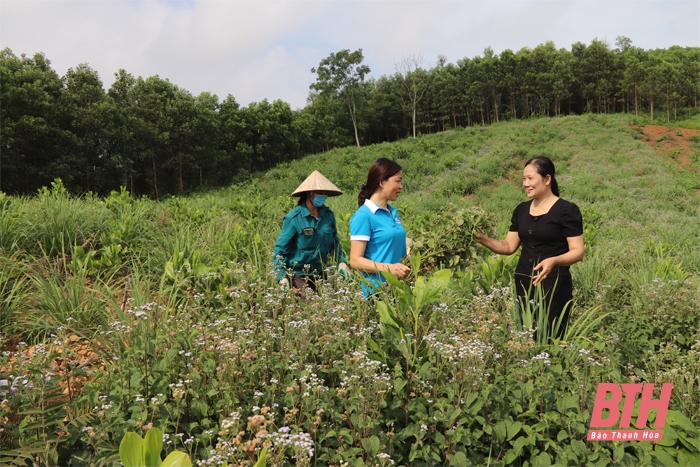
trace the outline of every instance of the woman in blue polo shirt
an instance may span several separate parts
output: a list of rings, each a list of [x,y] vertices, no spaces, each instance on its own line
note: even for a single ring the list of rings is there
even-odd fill
[[[410,268],[399,261],[406,255],[406,232],[401,223],[397,210],[387,203],[397,199],[402,190],[402,170],[399,164],[386,158],[380,158],[373,163],[369,171],[366,184],[362,188],[358,196],[359,208],[352,217],[350,221],[351,248],[350,255],[350,266],[360,271],[372,283],[370,287],[363,285],[363,292],[366,297],[374,293],[385,280],[381,272],[388,271],[400,278],[404,277]]]

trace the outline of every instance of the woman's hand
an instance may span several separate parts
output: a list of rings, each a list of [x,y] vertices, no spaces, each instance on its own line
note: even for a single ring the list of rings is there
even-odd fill
[[[388,264],[388,271],[394,275],[398,278],[401,279],[410,271],[410,267],[400,263],[396,263],[394,264]]]
[[[539,274],[533,279],[533,285],[537,286],[539,282],[547,278],[552,269],[557,266],[570,266],[582,260],[584,255],[584,243],[583,236],[578,236],[574,237],[567,237],[569,251],[562,255],[545,259],[539,263],[534,268],[535,271],[540,270]]]
[[[556,257],[551,257],[545,259],[539,263],[533,269],[540,272],[534,277],[533,284],[536,287],[542,280],[546,279],[554,267],[558,265]]]

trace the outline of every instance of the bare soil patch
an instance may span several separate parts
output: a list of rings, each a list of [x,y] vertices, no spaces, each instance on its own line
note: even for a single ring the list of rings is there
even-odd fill
[[[642,141],[660,154],[668,158],[679,165],[696,171],[700,170],[697,164],[693,162],[692,156],[697,149],[697,139],[700,131],[696,129],[674,128],[654,125],[649,125],[642,127],[632,127],[643,135]]]

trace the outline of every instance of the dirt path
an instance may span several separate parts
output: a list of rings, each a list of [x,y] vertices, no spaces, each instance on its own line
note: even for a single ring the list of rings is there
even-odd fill
[[[667,157],[679,165],[696,171],[700,171],[699,164],[692,161],[691,157],[697,149],[697,140],[700,130],[679,128],[670,128],[662,126],[650,125],[642,127],[632,127],[643,135],[642,141],[657,152]],[[691,140],[692,137],[695,141]]]

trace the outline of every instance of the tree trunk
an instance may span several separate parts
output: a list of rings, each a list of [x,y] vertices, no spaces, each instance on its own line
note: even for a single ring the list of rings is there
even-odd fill
[[[493,93],[494,104],[494,108],[495,120],[497,124],[499,121],[498,108],[498,104],[497,97],[495,91]]]
[[[360,147],[360,143],[359,138],[357,127],[356,113],[356,109],[354,101],[355,100],[351,98],[351,99],[348,103],[349,110],[351,115],[357,147]]]
[[[414,100],[414,103],[412,111],[412,124],[413,134],[413,138],[416,138],[416,105]]]
[[[184,190],[184,187],[182,169],[182,160],[181,153],[178,153],[178,157],[179,181],[179,191],[181,194]]]
[[[157,185],[157,175],[156,168],[155,159],[156,158],[152,157],[153,177],[153,182],[156,200],[160,199],[159,198],[159,195]]]

